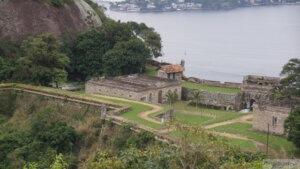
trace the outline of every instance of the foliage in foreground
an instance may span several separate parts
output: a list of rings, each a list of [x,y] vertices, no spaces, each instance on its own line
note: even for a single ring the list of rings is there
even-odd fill
[[[73,127],[67,125],[66,122],[59,120],[56,115],[56,110],[50,107],[45,108],[40,110],[36,115],[30,122],[29,128],[19,129],[13,127],[12,123],[8,123],[0,127],[0,168],[10,169],[21,168],[27,163],[33,163],[27,166],[35,166],[40,169],[41,168],[48,168],[52,163],[55,159],[55,155],[58,153],[63,153],[68,155],[65,159],[69,164],[71,168],[77,165],[76,160],[73,155],[72,152],[79,139],[79,136]],[[38,165],[33,164],[38,162]]]
[[[159,168],[161,169],[176,168],[190,169],[201,168],[211,169],[216,168],[242,168],[246,169],[253,168],[253,169],[262,168],[263,164],[262,160],[265,156],[259,153],[250,154],[242,152],[239,150],[231,147],[222,139],[206,132],[198,127],[192,127],[184,126],[176,122],[175,127],[182,135],[181,140],[176,144],[179,146],[165,145],[156,145],[147,147],[144,149],[138,149],[134,147],[130,147],[121,151],[118,155],[113,154],[108,151],[100,152],[97,153],[94,158],[90,158],[86,163],[87,168],[98,169],[107,169],[111,168],[118,169],[122,169],[131,168],[136,169]]]

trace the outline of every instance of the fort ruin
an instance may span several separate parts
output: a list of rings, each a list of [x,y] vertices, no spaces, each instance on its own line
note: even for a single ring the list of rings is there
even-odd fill
[[[129,75],[114,77],[107,77],[95,78],[91,80],[86,83],[85,88],[86,93],[91,93],[96,94],[96,93],[129,98],[136,100],[142,101],[146,101],[152,103],[164,103],[166,100],[165,95],[169,92],[176,92],[180,100],[181,96],[181,81],[167,79],[163,78],[144,75],[136,74]]]

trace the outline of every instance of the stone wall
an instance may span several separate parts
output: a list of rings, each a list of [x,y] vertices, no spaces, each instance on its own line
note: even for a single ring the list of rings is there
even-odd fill
[[[52,91],[48,89],[44,89],[37,87],[25,85],[17,84],[11,84],[7,86],[0,86],[0,97],[6,97],[10,93],[15,93],[16,97],[15,96],[16,107],[22,107],[31,111],[36,111],[42,107],[51,106],[56,108],[60,111],[66,112],[70,112],[76,114],[80,113],[81,114],[91,113],[100,117],[101,113],[101,106],[106,105],[107,110],[107,114],[112,115],[117,115],[125,112],[131,109],[131,107],[126,105],[113,103],[108,101],[98,99],[90,98],[74,94],[75,95],[69,94],[65,94],[60,92]]]
[[[166,96],[167,92],[171,92],[176,91],[178,95],[180,100],[181,100],[181,85],[165,87],[150,90],[140,91],[141,92],[132,91],[115,87],[111,87],[102,85],[98,85],[93,83],[86,82],[85,89],[86,93],[97,93],[121,97],[135,99],[133,100],[146,101],[152,103],[161,103],[166,101],[165,94]]]
[[[183,79],[189,82],[197,83],[203,85],[213,86],[217,87],[232,88],[242,88],[242,83],[227,82],[221,83],[220,81],[216,81],[201,79],[193,77],[187,77],[189,78],[185,78]]]
[[[291,108],[286,107],[274,106],[270,105],[260,106],[258,104],[254,104],[253,107],[253,129],[265,132],[269,131],[268,130],[268,123],[269,125],[269,130],[271,134],[281,135],[284,134],[284,121],[288,116],[291,111]]]
[[[202,91],[199,90],[200,91],[203,99],[199,102],[202,104],[210,106],[213,106],[228,110],[239,110],[241,97],[240,95],[242,94],[238,93],[236,94],[224,93],[218,93],[214,92]],[[197,89],[192,89],[183,87],[182,90],[182,99],[185,100],[191,100],[193,92],[198,91]]]

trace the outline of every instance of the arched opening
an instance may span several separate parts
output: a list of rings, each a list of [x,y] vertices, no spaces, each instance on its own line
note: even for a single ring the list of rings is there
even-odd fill
[[[162,92],[161,89],[158,93],[158,103],[162,103]]]

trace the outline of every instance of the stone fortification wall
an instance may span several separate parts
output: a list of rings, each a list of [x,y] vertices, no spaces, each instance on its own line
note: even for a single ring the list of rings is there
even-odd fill
[[[77,95],[67,94],[37,87],[25,85],[17,84],[7,84],[3,85],[0,85],[0,95],[4,96],[10,93],[16,93],[15,98],[18,105],[15,107],[27,107],[28,109],[37,110],[42,107],[49,106],[55,107],[63,112],[82,113],[84,114],[89,113],[96,115],[101,115],[101,106],[106,104],[107,110],[107,114],[120,114],[128,111],[131,107],[122,104],[118,104],[104,100],[89,98],[83,96]],[[22,104],[27,104],[25,106]]]
[[[267,105],[263,106],[259,106],[258,104],[254,104],[253,109],[253,129],[265,132],[269,131],[268,130],[268,123],[269,125],[269,129],[270,133],[280,135],[284,134],[284,121],[288,116],[291,111],[291,108],[285,107]]]
[[[242,88],[242,83],[227,82],[221,83],[220,81],[216,81],[201,79],[193,77],[187,77],[189,78],[185,78],[183,79],[189,82],[197,83],[203,85],[213,86],[217,87],[232,88],[240,88],[238,89]]]
[[[280,135],[284,134],[284,123],[285,119],[289,116],[290,112],[294,109],[300,107],[300,98],[298,97],[289,96],[286,96],[278,98],[268,101],[262,101],[257,104],[254,104],[253,108],[253,129],[266,132],[268,131],[268,123],[269,125],[269,129],[270,133]]]
[[[229,110],[239,110],[240,108],[241,93],[234,94],[226,93],[220,93],[204,91],[200,91],[203,99],[199,102],[204,105],[218,107],[222,109]],[[199,91],[196,89],[192,89],[183,87],[182,90],[182,99],[185,100],[191,100],[192,96],[192,93],[195,91]]]
[[[181,98],[181,85],[172,86],[159,88],[136,92],[138,91],[132,91],[116,87],[101,85],[95,84],[97,83],[87,82],[85,86],[85,89],[86,93],[100,93],[102,94],[115,96],[129,98],[136,100],[142,101],[146,101],[152,103],[162,103],[166,101],[165,95],[169,92],[173,92],[173,91],[177,92],[180,100]]]

